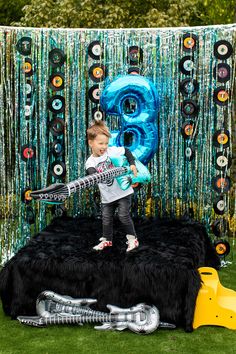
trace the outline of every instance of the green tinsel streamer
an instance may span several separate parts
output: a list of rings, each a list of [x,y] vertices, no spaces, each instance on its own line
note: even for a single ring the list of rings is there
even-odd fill
[[[55,70],[64,74],[64,89],[57,93],[65,97],[65,112],[57,115],[65,121],[65,134],[59,138],[64,143],[65,153],[59,160],[65,162],[67,172],[65,181],[68,182],[84,175],[84,164],[89,154],[86,138],[86,130],[92,120],[92,109],[99,106],[89,100],[88,91],[94,83],[89,76],[89,67],[95,63],[101,63],[107,67],[108,75],[106,80],[99,83],[100,91],[118,75],[126,75],[128,70],[127,51],[129,46],[139,46],[143,51],[143,62],[139,64],[141,74],[153,81],[160,97],[160,109],[157,117],[158,135],[158,150],[149,165],[152,176],[152,183],[135,192],[133,204],[133,212],[135,216],[169,216],[178,217],[192,210],[195,218],[205,223],[208,228],[217,219],[230,221],[235,213],[235,194],[230,192],[223,195],[228,209],[223,216],[216,216],[212,207],[217,194],[212,188],[211,182],[213,177],[219,174],[212,162],[218,149],[213,146],[212,137],[215,131],[224,127],[231,133],[231,144],[227,151],[232,155],[232,134],[235,104],[234,100],[235,67],[234,52],[227,61],[231,68],[231,78],[224,86],[232,92],[231,99],[227,106],[218,106],[213,100],[214,89],[221,85],[213,76],[214,67],[220,62],[214,55],[214,42],[225,38],[235,47],[235,25],[187,28],[100,30],[9,28],[0,27],[0,225],[1,241],[0,255],[2,264],[25,244],[30,237],[48,224],[53,216],[52,207],[32,201],[28,204],[23,202],[21,196],[24,188],[38,189],[58,181],[50,174],[50,166],[56,159],[51,153],[51,145],[55,139],[49,131],[49,123],[54,116],[48,109],[48,99],[55,94],[50,87],[49,78],[53,70],[49,62],[49,52],[56,47],[63,50],[66,55],[65,64]],[[183,34],[188,32],[198,35],[197,47],[194,53],[194,66],[193,77],[199,84],[199,92],[192,99],[196,100],[199,106],[199,113],[194,119],[196,133],[188,140],[184,140],[180,129],[186,120],[181,114],[181,104],[185,98],[180,92],[179,82],[188,76],[179,71],[179,62],[182,57],[190,54],[183,51]],[[99,214],[100,204],[96,189],[88,191],[84,190],[70,198],[64,205],[71,216]],[[29,36],[32,40],[32,49],[29,57],[32,61],[33,73],[30,78],[25,77],[22,67],[26,58],[16,50],[16,42],[24,36]],[[95,40],[99,40],[104,47],[104,56],[97,60],[92,59],[88,54],[88,45]],[[36,159],[26,162],[21,159],[21,147],[25,144],[32,144],[36,150]],[[27,119],[25,114],[26,96],[26,85],[29,78],[32,85],[31,103],[35,112]],[[121,117],[107,116],[106,121],[111,131],[122,127]],[[185,150],[188,145],[195,148],[195,157],[191,162],[185,159]],[[29,206],[35,211],[35,223],[30,225],[27,221],[26,211]],[[231,169],[221,173],[222,177],[233,175]],[[223,237],[229,236],[226,232]]]

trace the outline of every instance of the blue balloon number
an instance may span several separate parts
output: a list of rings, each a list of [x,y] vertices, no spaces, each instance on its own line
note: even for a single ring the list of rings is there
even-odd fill
[[[149,80],[139,75],[125,75],[117,78],[104,89],[101,96],[101,108],[108,114],[113,115],[117,115],[121,117],[121,129],[116,131],[111,132],[110,146],[124,146],[128,147],[136,158],[144,164],[148,163],[155,153],[157,148],[157,125],[156,123],[159,103],[157,91],[153,83]]]

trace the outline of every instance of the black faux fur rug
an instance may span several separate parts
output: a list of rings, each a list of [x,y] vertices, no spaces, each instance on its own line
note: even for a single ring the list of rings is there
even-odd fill
[[[158,306],[161,320],[185,327],[185,331],[191,331],[196,298],[200,287],[200,277],[197,269],[202,266],[209,266],[218,269],[220,263],[203,224],[190,220],[135,220],[135,225],[140,243],[140,247],[126,254],[126,237],[119,228],[119,222],[115,224],[115,232],[113,246],[98,253],[92,249],[101,235],[101,220],[89,218],[61,218],[55,220],[44,230],[37,235],[10,260],[6,264],[0,274],[0,293],[5,313],[13,318],[19,315],[35,315],[35,304],[38,294],[44,290],[51,290],[60,294],[79,298],[83,297],[96,298],[98,302],[95,308],[104,311],[108,303],[122,307],[129,307],[140,302],[144,302]]]

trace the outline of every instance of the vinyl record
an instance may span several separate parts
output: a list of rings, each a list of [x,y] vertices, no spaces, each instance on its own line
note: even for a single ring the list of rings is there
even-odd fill
[[[103,56],[103,49],[101,44],[100,41],[96,41],[98,40],[91,42],[88,47],[88,53],[91,58],[97,60],[101,59]]]
[[[96,121],[103,120],[105,115],[103,111],[99,108],[98,107],[94,107],[92,110],[92,114],[93,120],[98,120]]]
[[[185,149],[185,159],[188,161],[192,161],[194,159],[195,155],[195,151],[193,147],[191,146],[187,146]]]
[[[62,50],[58,48],[53,48],[49,53],[49,61],[52,67],[61,67],[64,63],[66,59],[66,55],[65,54]]]
[[[219,176],[215,176],[212,180],[212,186],[215,191],[219,193],[226,193],[230,190],[231,186],[231,181],[229,176],[225,176],[225,177],[218,175]]]
[[[21,199],[23,203],[28,204],[32,201],[33,197],[32,199],[31,194],[32,190],[30,188],[26,188],[22,191],[21,195]]]
[[[230,135],[229,131],[225,129],[220,129],[222,130],[217,130],[213,135],[213,145],[216,147],[221,148],[219,147],[226,148],[230,145]]]
[[[195,117],[198,113],[199,108],[196,101],[189,99],[187,99],[182,102],[181,107],[182,115],[187,118]]]
[[[26,162],[30,160],[32,161],[35,160],[36,154],[36,148],[33,146],[29,144],[26,144],[21,147],[21,159]]]
[[[225,201],[223,196],[219,196],[215,201],[213,205],[213,208],[216,214],[219,215],[223,215],[225,213],[226,205]]]
[[[128,49],[127,61],[129,64],[130,65],[137,65],[143,62],[143,51],[140,47],[136,46],[130,46]]]
[[[51,166],[50,171],[53,177],[57,178],[58,179],[65,177],[66,173],[66,167],[64,162],[60,161],[54,161]]]
[[[217,170],[224,171],[230,168],[232,163],[232,160],[230,155],[226,153],[226,150],[218,152],[217,151],[215,158],[215,167]]]
[[[61,73],[55,73],[50,76],[50,81],[49,79],[50,84],[49,84],[51,89],[54,91],[59,91],[63,89],[64,89],[64,75]]]
[[[89,75],[92,81],[96,82],[100,82],[103,81],[107,74],[107,70],[105,66],[101,64],[97,63],[99,64],[93,64],[89,69]]]
[[[16,48],[19,53],[25,56],[27,56],[31,54],[31,49],[32,39],[29,37],[23,37],[19,39],[16,45]]]
[[[199,86],[198,82],[194,79],[186,78],[180,82],[180,89],[181,93],[185,96],[191,96],[195,95],[198,91],[199,90]]]
[[[223,83],[228,81],[229,79],[230,81],[230,66],[226,63],[220,63],[215,66],[213,72],[214,77],[218,82],[222,82]]]
[[[129,67],[128,72],[128,74],[139,74],[140,76],[140,68],[139,67],[131,66],[133,67]]]
[[[179,68],[182,73],[187,75],[191,75],[194,69],[194,61],[192,56],[185,56],[180,60],[179,64]]]
[[[214,242],[214,246],[217,254],[221,257],[226,256],[229,254],[230,250],[230,243],[229,245],[228,241],[224,240],[218,240]]]
[[[194,122],[192,121],[188,121],[183,124],[181,129],[181,133],[184,138],[185,139],[189,139],[193,136],[194,130]]]
[[[66,215],[66,209],[64,205],[62,204],[58,205],[53,205],[52,209],[52,213],[56,216],[54,217],[61,217]]]
[[[216,58],[223,60],[223,59],[227,59],[231,56],[233,52],[233,48],[231,44],[228,41],[224,40],[218,40],[214,45],[214,54]]]
[[[34,209],[30,206],[26,206],[25,217],[26,222],[29,224],[34,224],[35,220],[35,216]]]
[[[88,92],[88,95],[91,101],[95,103],[99,103],[100,97],[101,92],[100,91],[99,86],[100,85],[96,84],[91,87],[90,88]]]
[[[215,236],[219,237],[223,235],[224,235],[228,228],[228,225],[225,219],[223,218],[221,219],[216,219],[211,226],[212,228],[212,230]]]
[[[50,97],[48,101],[48,107],[51,112],[58,114],[63,112],[65,108],[65,98],[63,96],[59,95],[55,95],[51,97]]]
[[[26,91],[27,98],[31,98],[32,94],[32,84],[31,80],[26,80],[25,89],[25,93]]]
[[[52,153],[55,157],[59,157],[63,155],[64,151],[63,144],[62,146],[62,141],[57,139],[53,141],[52,146],[52,150],[51,148]]]
[[[64,132],[65,123],[64,120],[58,117],[56,117],[51,120],[49,125],[49,129],[53,136],[57,136],[55,137],[62,135]]]
[[[31,105],[25,105],[24,109],[25,111],[25,118],[26,120],[30,118],[32,116],[33,110],[33,106]]]
[[[221,86],[214,90],[213,99],[215,103],[221,106],[224,106],[228,104],[229,98],[229,93],[226,89],[225,87]]]
[[[30,58],[25,58],[25,61],[23,65],[23,72],[24,72],[26,77],[31,76],[33,74],[33,70],[32,61]]]
[[[185,35],[184,33],[183,40],[183,50],[186,52],[194,51],[196,50],[197,38],[199,38],[195,35],[190,33],[186,33]]]

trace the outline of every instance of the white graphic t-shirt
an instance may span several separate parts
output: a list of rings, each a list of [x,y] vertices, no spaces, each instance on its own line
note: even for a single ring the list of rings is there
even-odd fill
[[[95,158],[92,154],[87,160],[85,166],[86,170],[91,167],[95,168],[98,173],[104,172],[113,167],[114,166],[111,161],[110,157],[118,157],[124,155],[125,151],[124,147],[117,147],[108,147],[107,151],[101,156]],[[133,193],[133,188],[130,186],[128,189],[124,190],[121,189],[116,179],[112,179],[107,181],[103,183],[98,184],[101,195],[102,203],[110,203],[114,201],[122,198]]]

